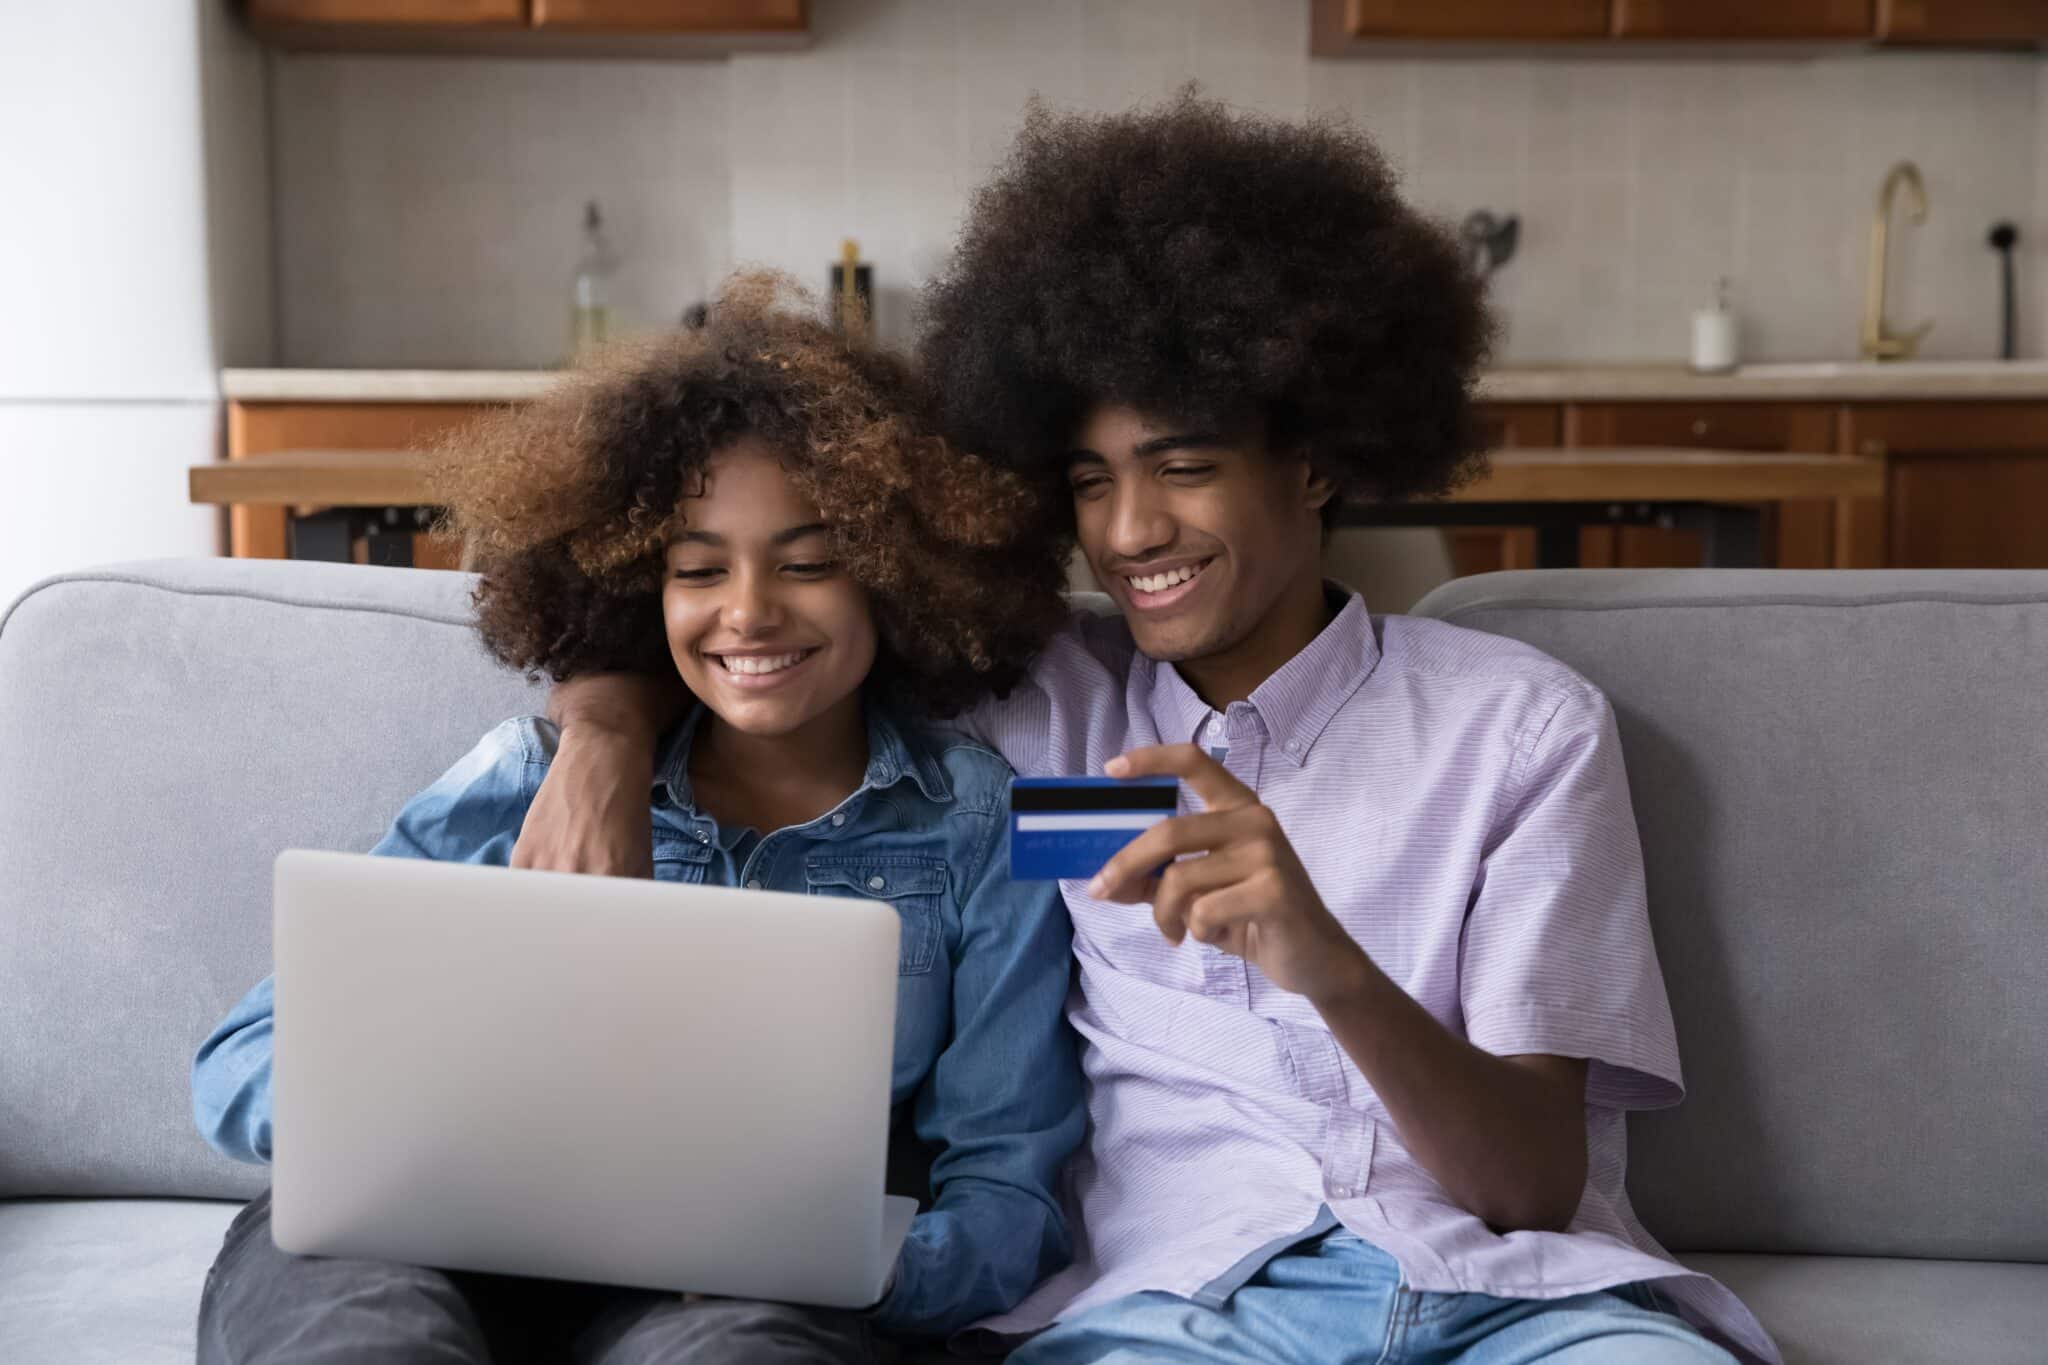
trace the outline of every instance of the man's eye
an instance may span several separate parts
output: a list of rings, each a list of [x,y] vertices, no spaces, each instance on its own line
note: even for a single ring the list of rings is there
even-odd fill
[[[1180,463],[1165,467],[1161,472],[1164,476],[1194,480],[1204,478],[1214,473],[1215,466],[1211,464],[1194,464]]]
[[[1096,477],[1071,480],[1072,490],[1075,496],[1090,496],[1104,490],[1109,482],[1106,478]]]

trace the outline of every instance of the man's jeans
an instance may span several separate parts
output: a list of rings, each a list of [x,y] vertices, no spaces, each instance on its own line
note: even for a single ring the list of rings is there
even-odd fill
[[[1734,1365],[1733,1357],[1661,1307],[1654,1288],[1645,1283],[1549,1301],[1501,1298],[1475,1293],[1424,1293],[1404,1289],[1393,1257],[1342,1229],[1273,1259],[1217,1309],[1166,1293],[1140,1293],[1102,1304],[1056,1325],[1018,1348],[1009,1365],[1066,1365],[1070,1362],[1128,1365],[1153,1362],[1202,1362],[1213,1365],[1534,1365]]]
[[[295,1256],[277,1250],[271,1236],[270,1197],[267,1191],[236,1216],[205,1285],[198,1324],[199,1365],[376,1365],[573,1362],[577,1365],[805,1365],[878,1360],[878,1344],[867,1321],[856,1313],[734,1300],[703,1300],[650,1291],[431,1269],[368,1260]]]

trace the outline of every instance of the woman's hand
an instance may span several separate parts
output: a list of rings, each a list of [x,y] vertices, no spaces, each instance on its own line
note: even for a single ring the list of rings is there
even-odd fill
[[[561,728],[560,742],[549,770],[525,818],[511,858],[512,867],[644,878],[652,876],[650,794],[655,744],[686,698],[674,682],[629,674],[601,674],[565,681],[554,688],[549,711]]]

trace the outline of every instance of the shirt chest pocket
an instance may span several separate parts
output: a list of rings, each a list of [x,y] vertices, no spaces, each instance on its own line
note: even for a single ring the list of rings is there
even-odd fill
[[[884,901],[895,909],[900,920],[899,975],[916,975],[930,971],[935,961],[941,936],[941,908],[947,880],[944,865],[935,860],[895,858],[817,857],[807,860],[806,877],[810,894]]]
[[[685,836],[657,831],[652,848],[654,877],[656,881],[680,883],[704,883],[712,851],[707,843]]]

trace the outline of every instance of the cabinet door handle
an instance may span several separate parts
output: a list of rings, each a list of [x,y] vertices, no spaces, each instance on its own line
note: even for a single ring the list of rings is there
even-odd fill
[[[1711,422],[1705,417],[1694,418],[1691,424],[1691,434],[1696,438],[1704,438],[1711,429]]]

